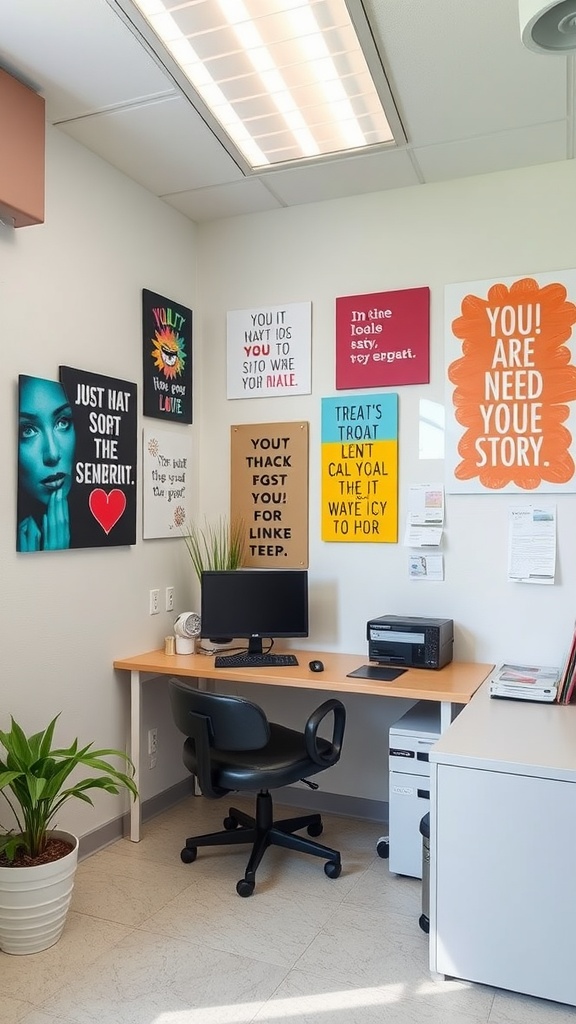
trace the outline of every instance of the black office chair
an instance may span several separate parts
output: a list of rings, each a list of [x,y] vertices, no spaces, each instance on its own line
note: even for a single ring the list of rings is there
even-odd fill
[[[236,885],[238,895],[246,897],[252,895],[255,885],[255,872],[268,846],[275,845],[325,858],[324,871],[329,878],[337,878],[341,872],[341,860],[339,852],[294,833],[306,827],[309,836],[320,836],[323,828],[320,814],[311,814],[274,822],[272,799],[268,789],[285,786],[329,768],[339,760],[346,719],[345,707],[338,699],[327,700],[311,714],[302,733],[270,722],[259,706],[243,698],[197,690],[176,679],[169,679],[169,689],[173,718],[178,728],[187,738],[183,747],[184,765],[197,777],[203,795],[210,798],[220,798],[233,791],[258,791],[255,818],[232,807],[223,822],[224,831],[188,838],[180,856],[185,863],[194,862],[198,846],[253,844],[244,877]],[[331,742],[318,736],[318,729],[328,714],[333,714],[333,732]]]

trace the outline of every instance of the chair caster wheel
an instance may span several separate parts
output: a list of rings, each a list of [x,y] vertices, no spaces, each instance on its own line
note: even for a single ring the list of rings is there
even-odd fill
[[[328,861],[324,866],[324,871],[327,876],[332,879],[335,879],[339,877],[341,873],[342,866],[340,861]]]
[[[379,857],[383,859],[389,859],[389,847],[390,849],[389,837],[381,837],[377,842],[376,847],[376,851]]]
[[[426,915],[422,914],[419,919],[419,925],[422,931],[428,934],[429,932],[430,924],[429,919]]]
[[[225,830],[229,831],[234,830],[238,827],[239,823],[237,819],[231,816],[226,816],[223,821],[223,826]]]
[[[323,826],[322,821],[316,824],[312,824],[307,827],[307,832],[310,837],[317,837],[321,835],[323,831]]]
[[[186,864],[192,863],[196,860],[197,856],[197,847],[185,847],[181,852],[181,860]]]
[[[248,897],[252,895],[254,891],[255,885],[255,880],[248,878],[244,878],[238,881],[236,888],[237,893],[242,897]]]

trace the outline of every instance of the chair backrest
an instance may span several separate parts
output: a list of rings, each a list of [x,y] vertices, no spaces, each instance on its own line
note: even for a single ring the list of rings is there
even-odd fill
[[[188,685],[177,679],[169,679],[169,690],[173,719],[178,729],[187,737],[196,738],[198,715],[207,722],[210,747],[222,750],[244,750],[259,749],[265,746],[270,736],[269,724],[263,710],[257,705],[243,698],[199,690]]]

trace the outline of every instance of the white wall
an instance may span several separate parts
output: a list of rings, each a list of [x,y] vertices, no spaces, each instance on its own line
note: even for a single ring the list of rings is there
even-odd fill
[[[7,450],[7,477],[0,492],[2,567],[0,616],[3,653],[0,721],[5,728],[10,713],[34,730],[62,710],[60,737],[123,747],[128,729],[128,679],[112,670],[112,659],[160,646],[173,615],[148,616],[148,589],[176,586],[176,611],[197,607],[197,587],[179,541],[142,541],[140,511],[135,547],[24,554],[15,553],[16,383],[19,372],[56,378],[60,363],[141,382],[141,288],[148,287],[191,307],[195,313],[195,416],[189,431],[192,463],[198,464],[198,514],[226,512],[229,494],[229,428],[232,423],[308,420],[310,424],[310,526],[311,634],[306,646],[366,654],[366,619],[386,612],[454,617],[457,659],[491,661],[507,658],[559,663],[576,614],[574,496],[558,496],[558,573],[555,587],[518,587],[506,583],[508,496],[447,496],[444,584],[417,584],[407,581],[407,550],[400,545],[326,544],[320,540],[320,398],[334,393],[334,299],[341,295],[425,285],[431,288],[431,384],[397,389],[400,395],[400,525],[404,523],[408,485],[443,478],[443,463],[418,460],[418,399],[444,400],[443,291],[445,283],[574,267],[576,260],[572,164],[562,164],[219,221],[198,228],[68,138],[48,130],[46,224],[14,231],[0,228],[0,296],[3,330],[3,390],[0,423]],[[313,394],[291,399],[226,400],[226,310],[306,300],[313,302]],[[324,791],[386,800],[387,726],[404,711],[408,703],[350,697],[345,757],[321,782]],[[145,686],[143,733],[152,725],[159,727],[158,769],[143,774],[142,795],[146,799],[186,776],[180,764],[180,743],[171,726],[161,681]],[[263,695],[257,686],[253,692],[285,721],[299,722],[323,695],[278,690]],[[59,823],[82,834],[114,818],[125,804],[105,795],[94,809],[72,805]]]
[[[530,503],[534,495],[446,495],[445,582],[413,583],[407,577],[408,551],[400,544],[327,544],[320,540],[320,398],[336,394],[334,365],[335,297],[426,285],[431,287],[431,384],[390,389],[399,393],[400,423],[399,523],[401,540],[405,523],[407,489],[411,484],[444,479],[444,462],[418,460],[419,399],[444,402],[445,374],[443,311],[443,287],[449,283],[556,270],[576,266],[576,213],[573,201],[573,164],[563,163],[453,182],[369,195],[215,222],[199,228],[201,259],[199,269],[201,356],[201,494],[205,506],[227,507],[229,426],[238,423],[308,420],[310,424],[310,542],[311,634],[307,646],[366,654],[366,621],[383,613],[450,617],[455,620],[456,659],[494,662],[505,659],[560,664],[576,617],[576,536],[573,526],[576,504],[574,495],[549,496],[558,506],[558,577],[554,588],[507,583],[507,516],[511,504]],[[312,300],[313,334],[313,386],[311,396],[226,401],[226,310]],[[341,764],[322,779],[323,789],[383,799],[382,767],[386,762],[385,724],[403,712],[398,703],[350,697],[346,755]],[[273,699],[289,713],[303,702],[283,693]]]
[[[30,731],[44,726],[57,712],[63,712],[57,736],[64,744],[76,737],[103,747],[124,747],[127,735],[129,676],[112,671],[112,659],[159,647],[171,626],[173,614],[162,613],[152,619],[148,613],[148,589],[174,584],[177,610],[191,606],[193,586],[182,540],[142,540],[140,487],[138,491],[137,544],[130,547],[23,554],[15,552],[17,378],[20,373],[57,378],[60,363],[137,382],[140,390],[142,375],[141,289],[147,287],[195,309],[197,248],[194,225],[63,134],[48,129],[45,225],[0,231],[0,307],[2,311],[2,400],[0,404],[0,434],[4,439],[6,473],[0,493],[2,583],[0,587],[1,659],[0,728],[8,727],[10,713]],[[156,683],[148,684],[143,728],[154,714],[161,746],[158,769],[143,778],[142,793],[145,798],[184,776],[178,745],[167,737],[172,729],[166,706],[155,697]],[[127,801],[102,794],[94,810],[76,800],[61,817],[60,824],[82,834],[117,816]],[[197,460],[197,424],[171,428],[188,432],[192,461]],[[139,447],[142,423],[139,389]]]

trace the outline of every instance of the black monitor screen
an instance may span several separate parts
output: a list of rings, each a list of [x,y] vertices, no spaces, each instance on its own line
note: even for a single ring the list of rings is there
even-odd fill
[[[244,638],[249,639],[249,653],[260,653],[262,649],[262,638],[287,638],[308,636],[308,574],[306,570],[278,570],[240,569],[231,571],[207,571],[202,573],[201,596],[201,636],[216,641]]]

